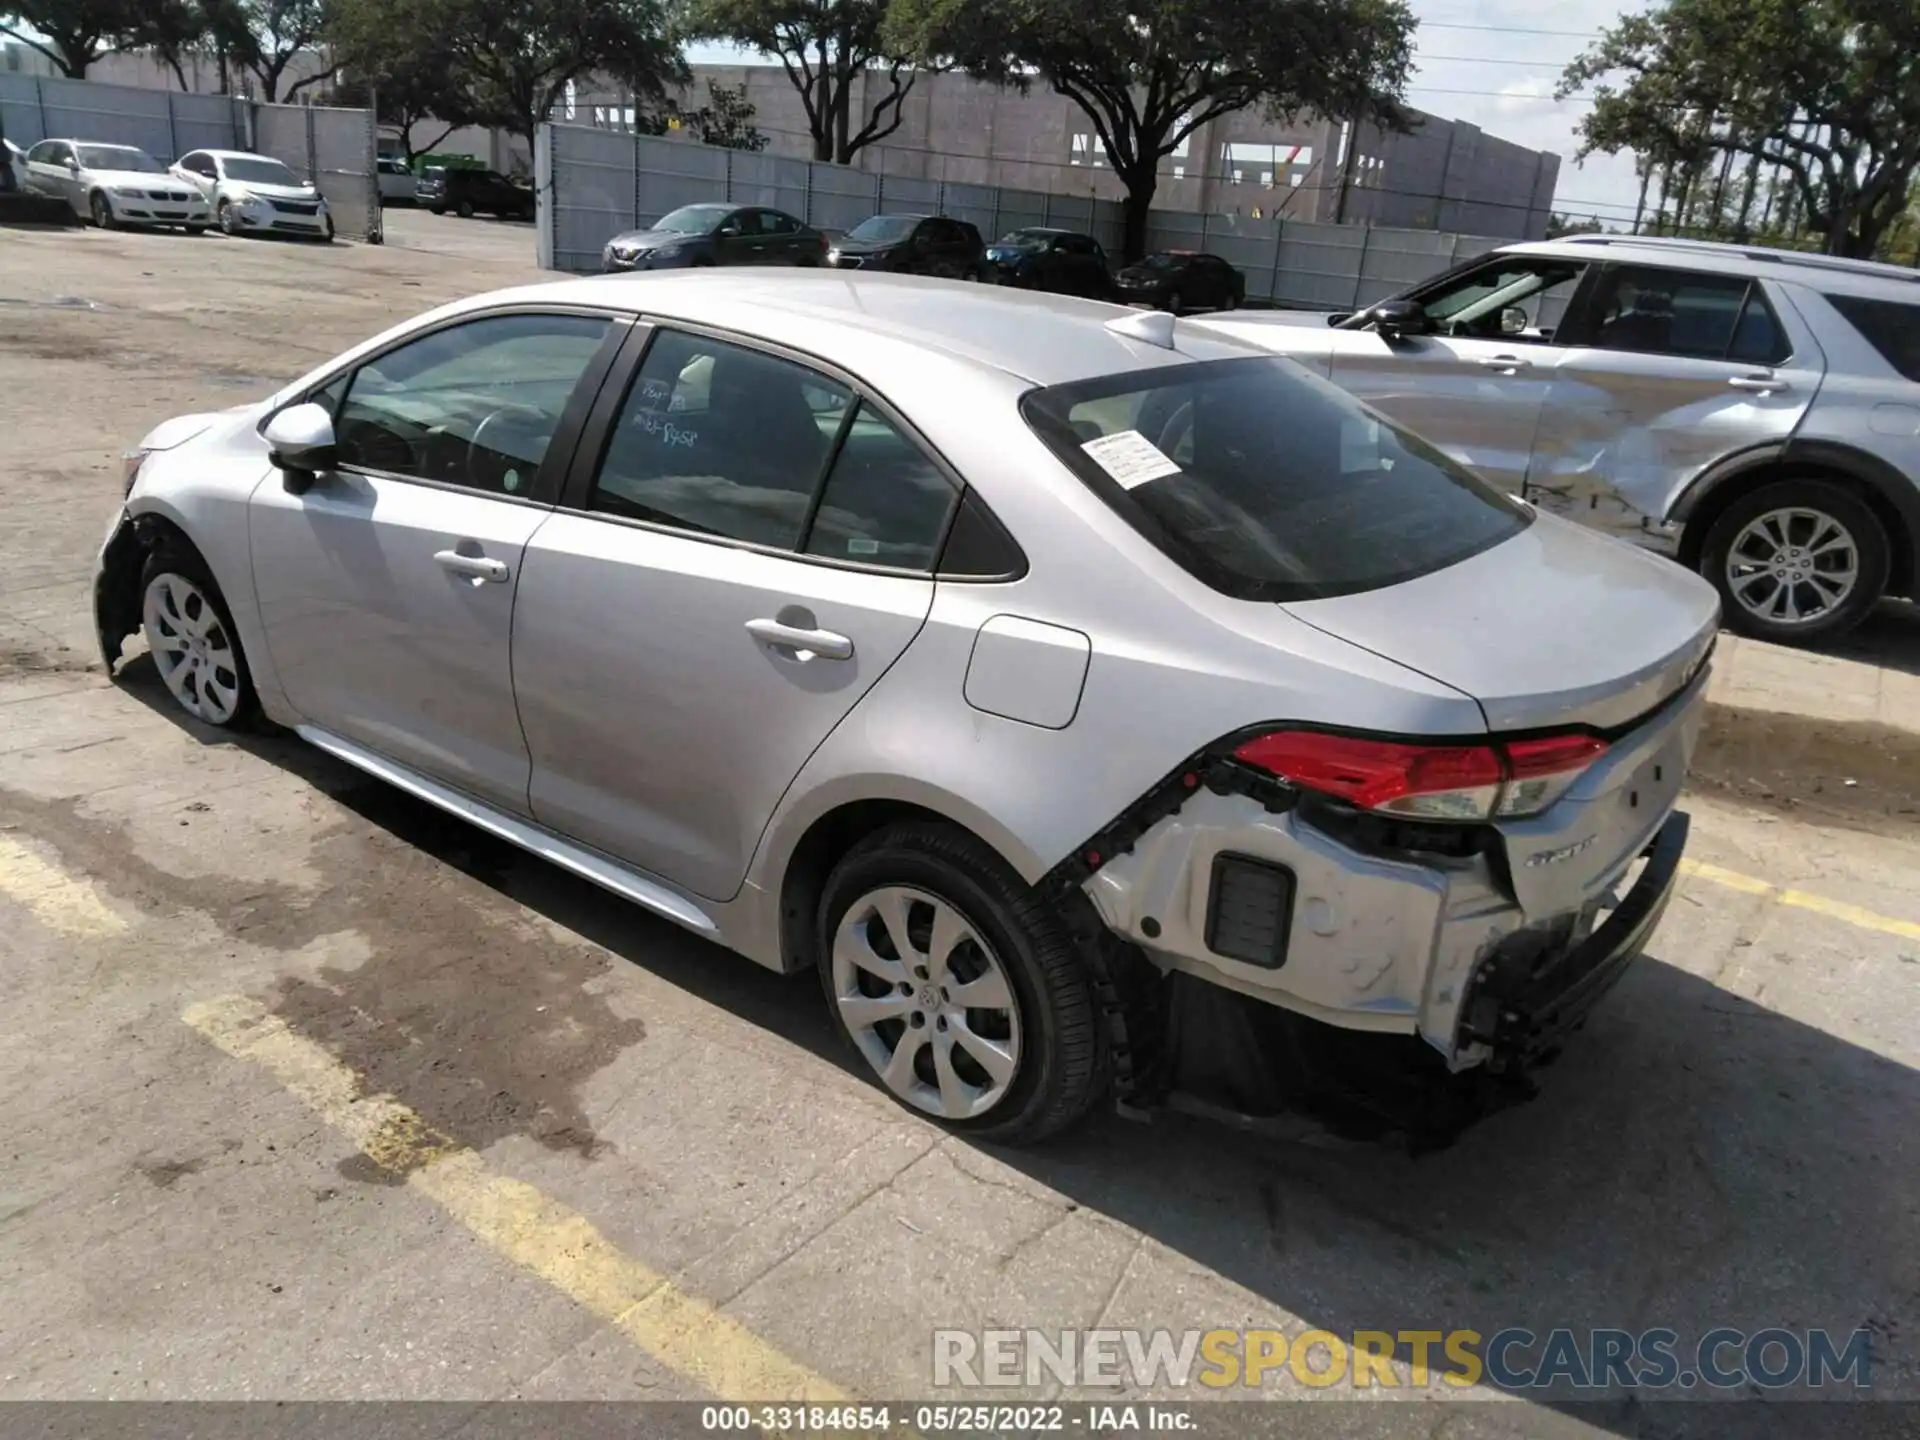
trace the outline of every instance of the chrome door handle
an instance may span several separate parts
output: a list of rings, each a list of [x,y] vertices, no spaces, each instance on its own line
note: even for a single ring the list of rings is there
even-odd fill
[[[746,622],[746,629],[760,644],[793,650],[802,661],[817,656],[832,660],[849,660],[854,655],[854,644],[848,637],[827,631],[790,626],[776,619],[760,618]]]
[[[443,568],[452,573],[468,577],[480,582],[505,582],[509,577],[511,571],[505,562],[480,555],[465,554],[455,550],[443,550],[435,553],[434,559]]]
[[[1728,383],[1732,388],[1766,394],[1787,390],[1791,388],[1785,379],[1774,375],[1759,374],[1729,376]]]
[[[1498,369],[1507,372],[1514,372],[1529,367],[1532,361],[1524,357],[1509,355],[1496,355],[1477,359],[1476,363],[1484,368]]]

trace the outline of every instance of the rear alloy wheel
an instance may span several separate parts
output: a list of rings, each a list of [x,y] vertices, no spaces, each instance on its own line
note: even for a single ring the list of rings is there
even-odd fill
[[[1770,484],[1738,499],[1717,519],[1703,547],[1702,570],[1721,593],[1725,623],[1743,634],[1790,645],[1841,635],[1862,620],[1882,597],[1888,576],[1890,549],[1884,527],[1871,509],[1851,492],[1827,482],[1808,480]]]
[[[1010,1143],[1039,1140],[1078,1119],[1100,1093],[1104,1061],[1092,984],[1061,920],[990,851],[962,831],[932,823],[900,825],[871,837],[847,855],[827,880],[818,917],[820,970],[830,1007],[843,1034],[894,1099],[958,1131]]]
[[[110,204],[103,192],[95,191],[90,198],[90,214],[92,222],[96,227],[105,230],[114,228],[115,220]]]
[[[246,726],[257,713],[257,700],[238,639],[218,589],[198,557],[163,545],[150,556],[143,572],[142,622],[144,634],[158,674],[185,713],[207,724],[222,728]]]

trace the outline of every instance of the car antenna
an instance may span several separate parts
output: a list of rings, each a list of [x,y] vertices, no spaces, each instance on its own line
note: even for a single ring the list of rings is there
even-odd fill
[[[1158,311],[1137,311],[1107,322],[1106,329],[1127,338],[1140,341],[1168,350],[1175,350],[1174,337],[1175,316],[1170,313]]]

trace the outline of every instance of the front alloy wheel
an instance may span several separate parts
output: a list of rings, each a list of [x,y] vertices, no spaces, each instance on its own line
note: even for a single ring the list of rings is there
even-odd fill
[[[155,575],[146,588],[143,607],[143,622],[147,640],[160,676],[179,703],[190,715],[214,725],[228,725],[239,712],[241,700],[241,671],[230,633],[209,599],[191,579],[171,572]]]
[[[1020,1060],[1021,1028],[1018,1005],[1003,964],[973,927],[949,901],[919,889],[895,885],[865,893],[845,912],[830,955],[834,1001],[849,1036],[889,1090],[904,1102],[943,1119],[958,1120],[985,1114],[1003,1099]]]
[[[104,230],[114,228],[114,218],[110,203],[102,192],[96,192],[91,196],[90,209],[92,222],[98,228]]]

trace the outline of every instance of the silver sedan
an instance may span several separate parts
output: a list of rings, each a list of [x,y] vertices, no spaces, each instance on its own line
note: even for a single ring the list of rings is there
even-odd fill
[[[1674,809],[1696,736],[1718,607],[1707,585],[1670,563],[1532,511],[1317,377],[1170,316],[923,279],[783,272],[560,282],[468,299],[382,333],[254,406],[166,422],[131,452],[127,498],[99,555],[95,614],[110,667],[136,632],[183,712],[211,729],[271,719],[340,759],[777,971],[813,970],[859,1060],[899,1102],[970,1133],[1027,1141],[1060,1129],[1111,1089],[1140,1106],[1186,1091],[1253,1115],[1301,1107],[1357,1125],[1423,1130],[1481,1113],[1579,1022],[1638,952],[1674,886],[1687,820]]]

